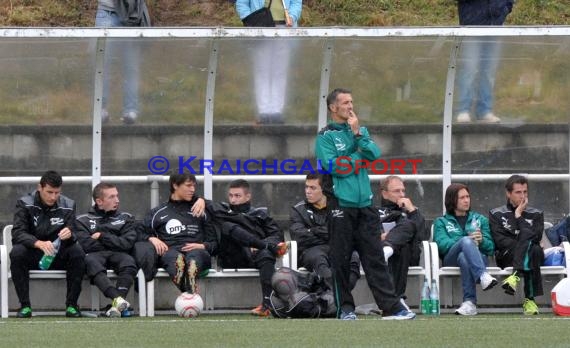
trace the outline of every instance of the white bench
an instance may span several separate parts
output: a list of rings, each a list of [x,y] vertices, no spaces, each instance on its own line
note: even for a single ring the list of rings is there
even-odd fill
[[[3,230],[3,243],[0,247],[0,292],[1,300],[0,304],[1,308],[0,310],[2,318],[7,318],[9,310],[8,289],[9,279],[11,278],[9,254],[12,248],[12,225],[6,225]],[[66,271],[62,270],[30,270],[30,279],[66,279]],[[139,316],[147,316],[146,301],[146,291],[143,273],[140,269],[137,275],[139,291]],[[101,293],[97,287],[93,285],[91,287],[91,310],[99,310],[100,306],[100,297]],[[110,278],[115,278],[116,276],[112,270],[108,270],[107,273]]]
[[[441,264],[437,244],[431,241],[430,246],[432,258],[432,275],[436,282],[438,288],[441,307],[453,307],[452,281],[453,277],[459,277],[461,274],[459,267],[443,267]],[[563,245],[566,262],[566,267],[560,266],[541,266],[541,275],[559,275],[561,278],[570,276],[570,244],[564,241]],[[494,265],[494,257],[490,257],[490,264],[492,265],[487,267],[487,272],[495,277],[509,277],[513,272],[513,267],[507,267],[503,269]],[[552,225],[545,222],[545,226]],[[432,226],[432,237],[433,235],[433,224]]]
[[[212,262],[213,268],[209,270],[209,272],[207,276],[198,280],[201,294],[203,295],[204,304],[204,308],[208,310],[215,309],[214,293],[213,288],[213,280],[223,278],[229,279],[250,278],[259,278],[259,271],[256,269],[221,269],[216,266],[216,259],[213,257]],[[147,315],[152,318],[155,314],[155,282],[154,279],[146,283],[146,291],[147,297],[146,301]],[[276,267],[284,266],[289,268],[295,258],[292,257],[291,246],[289,250],[282,258],[277,259]],[[169,275],[163,268],[159,268],[155,278],[165,278],[170,279]]]

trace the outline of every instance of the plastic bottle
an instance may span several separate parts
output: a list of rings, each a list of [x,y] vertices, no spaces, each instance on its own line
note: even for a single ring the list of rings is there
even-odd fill
[[[430,300],[430,305],[431,315],[439,315],[440,313],[439,293],[435,279],[432,279],[431,285]]]
[[[480,230],[480,225],[479,221],[475,218],[471,221],[471,231],[469,231],[469,234]]]
[[[424,315],[431,315],[431,306],[430,289],[429,284],[427,278],[424,278],[424,282],[423,287],[421,293],[420,305],[421,309],[421,313]]]
[[[48,270],[50,267],[55,257],[59,250],[61,243],[61,241],[58,237],[56,240],[52,242],[54,249],[54,254],[52,255],[44,254],[40,260],[39,263],[39,268],[42,270]]]

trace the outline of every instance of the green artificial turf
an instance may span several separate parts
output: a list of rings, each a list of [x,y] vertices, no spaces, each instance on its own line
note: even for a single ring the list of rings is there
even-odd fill
[[[418,317],[411,321],[384,321],[375,316],[360,316],[358,321],[348,322],[331,319],[308,319],[300,320],[260,319],[245,315],[221,315],[205,314],[196,319],[182,319],[175,316],[160,316],[152,318],[126,318],[115,320],[105,318],[89,319],[68,319],[61,317],[36,317],[28,320],[12,318],[0,321],[0,346],[8,347],[182,347],[402,347],[568,347],[570,343],[568,334],[569,320],[549,314],[527,317],[516,314],[486,314],[473,317],[461,317],[449,314],[438,317]]]

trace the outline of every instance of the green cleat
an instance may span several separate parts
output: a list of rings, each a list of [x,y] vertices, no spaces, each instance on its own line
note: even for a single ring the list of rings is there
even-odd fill
[[[537,315],[539,314],[538,307],[535,302],[536,301],[526,298],[525,299],[523,303],[523,313],[526,315]]]
[[[20,318],[31,318],[32,316],[32,310],[30,306],[25,306],[27,307],[22,307],[17,313],[17,317]]]
[[[502,288],[504,289],[506,294],[510,295],[514,295],[516,291],[517,286],[520,280],[520,279],[516,274],[516,270],[515,272],[504,280],[502,284]]]
[[[65,313],[66,317],[71,318],[76,318],[81,317],[81,313],[76,306],[68,306]]]

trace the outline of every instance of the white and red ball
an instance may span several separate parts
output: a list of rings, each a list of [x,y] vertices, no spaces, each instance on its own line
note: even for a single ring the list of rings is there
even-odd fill
[[[185,292],[177,296],[175,303],[175,309],[180,317],[189,318],[194,318],[198,316],[204,308],[204,304],[203,300],[199,294],[193,294]]]

